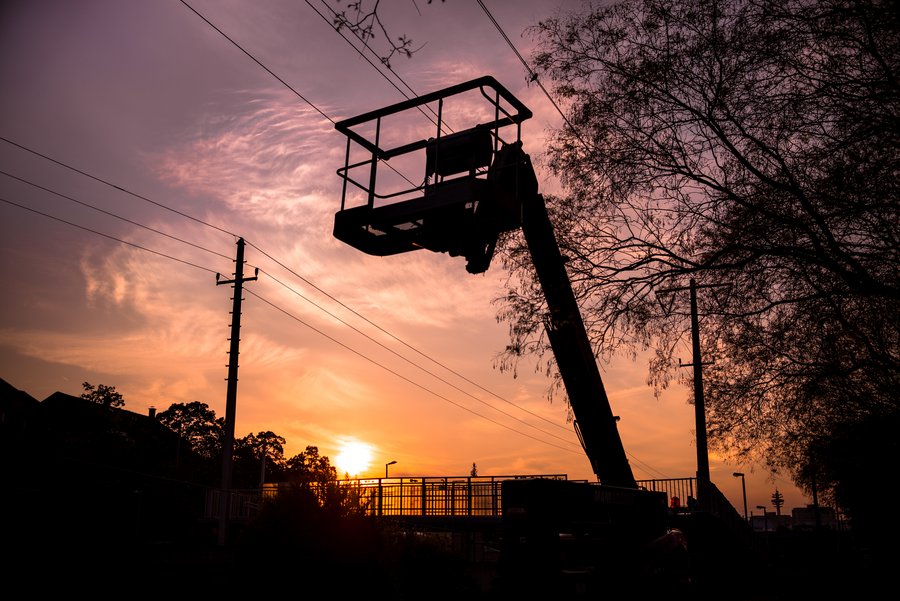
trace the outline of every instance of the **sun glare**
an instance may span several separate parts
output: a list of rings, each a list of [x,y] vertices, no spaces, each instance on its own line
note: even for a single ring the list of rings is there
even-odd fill
[[[335,466],[338,472],[338,476],[341,477],[348,473],[351,477],[358,477],[364,473],[369,467],[373,455],[371,446],[361,442],[352,441],[343,443],[340,451],[335,458]]]

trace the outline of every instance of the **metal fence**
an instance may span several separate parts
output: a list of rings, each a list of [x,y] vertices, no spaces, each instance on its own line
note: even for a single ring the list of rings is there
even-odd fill
[[[372,516],[423,517],[500,517],[502,513],[502,481],[516,479],[543,479],[566,480],[567,475],[551,474],[550,475],[405,477],[337,480],[323,485],[309,485],[323,503],[334,497],[353,503],[363,514]],[[640,488],[656,492],[665,492],[672,511],[680,513],[708,512],[728,520],[744,520],[711,481],[699,486],[696,478],[657,479],[637,481]],[[267,499],[271,499],[291,485],[286,483],[268,483],[260,489],[230,491],[229,519],[241,521],[252,518]],[[206,515],[211,518],[221,516],[222,490],[211,490],[207,496]]]
[[[697,498],[696,485],[696,478],[674,478],[672,479],[642,480],[637,481],[637,485],[641,488],[655,492],[665,492],[667,495],[667,502],[671,508],[680,511],[689,511],[696,508],[695,502]]]
[[[504,480],[530,478],[565,480],[566,475],[548,475],[472,477],[460,477],[382,478],[338,481],[341,486],[356,491],[357,498],[364,501],[367,514],[381,516],[422,516],[467,517],[499,517],[502,508],[501,485]]]
[[[567,475],[552,474],[546,475],[492,476],[481,477],[477,476],[407,477],[339,480],[325,484],[309,484],[323,504],[333,495],[355,504],[367,516],[386,516],[499,517],[502,509],[501,486],[504,480],[537,478],[567,480]],[[267,483],[260,489],[234,490],[230,491],[229,518],[233,520],[247,520],[255,514],[264,502],[290,487],[291,483]],[[221,516],[222,490],[209,490],[206,502],[206,517],[211,518]]]
[[[229,519],[235,521],[244,521],[248,520],[256,515],[266,495],[265,489],[247,489],[245,490],[231,490],[228,495],[229,503]],[[226,497],[221,489],[211,489],[207,491],[205,507],[205,518],[210,519],[218,519],[222,513],[222,503]]]
[[[746,522],[722,492],[709,480],[699,480],[695,478],[677,478],[673,479],[651,480],[637,481],[638,486],[648,490],[666,493],[671,512],[689,514],[697,512],[704,512],[715,516],[734,529],[742,529],[746,527]]]

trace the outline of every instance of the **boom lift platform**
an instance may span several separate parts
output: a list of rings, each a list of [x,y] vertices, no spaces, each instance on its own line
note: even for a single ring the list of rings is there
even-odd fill
[[[500,234],[522,227],[550,311],[546,329],[570,400],[582,444],[599,480],[608,485],[636,488],[608,400],[552,228],[529,156],[522,150],[521,125],[533,113],[492,77],[483,77],[336,123],[336,129],[348,136],[345,166],[337,171],[343,180],[341,210],[335,214],[334,236],[369,255],[384,256],[423,249],[466,258],[469,273],[482,273],[488,268]],[[388,118],[433,104],[437,106],[433,115],[423,111],[430,119],[431,135],[386,146],[383,123]],[[397,159],[420,154],[422,183],[383,190],[377,188],[377,178]],[[444,114],[452,99],[466,104],[459,114],[478,114],[471,103],[478,100],[487,105],[487,121],[447,134]],[[354,142],[368,155],[363,160],[352,162]],[[353,189],[361,191],[354,206],[349,206]],[[514,129],[512,137],[503,137],[509,129]],[[358,133],[368,128],[369,138]],[[478,91],[474,98],[466,93]]]
[[[504,556],[523,582],[550,583],[573,566],[594,565],[634,565],[634,552],[649,547],[654,540],[666,537],[666,494],[638,489],[624,450],[613,414],[529,156],[522,149],[521,126],[533,113],[492,77],[483,77],[338,122],[335,129],[348,136],[344,166],[336,171],[343,181],[341,208],[335,215],[333,236],[369,255],[386,256],[423,249],[464,258],[470,274],[488,270],[500,235],[521,228],[547,302],[546,330],[575,418],[575,429],[600,485],[570,481],[510,481],[503,484]]]
[[[492,78],[484,77],[339,122],[334,127],[348,137],[345,164],[338,172],[343,180],[341,210],[335,215],[334,236],[369,255],[386,256],[420,249],[466,257],[468,272],[479,274],[488,268],[499,234],[520,227],[518,183],[536,192],[537,184],[533,174],[519,169],[515,149],[521,149],[520,124],[533,115],[523,104]],[[425,129],[412,130],[423,137],[390,142],[385,125],[392,117],[406,116],[416,111],[429,122]],[[447,111],[454,115],[478,108],[485,121],[462,131],[452,131],[446,119]],[[515,140],[503,140],[501,129],[515,126]],[[354,162],[355,150],[365,153],[364,159]],[[458,101],[459,108],[448,105],[451,98]],[[520,174],[530,180],[519,182],[514,179]]]

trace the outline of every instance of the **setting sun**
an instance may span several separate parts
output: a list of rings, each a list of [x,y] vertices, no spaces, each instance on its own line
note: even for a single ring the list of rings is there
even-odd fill
[[[338,472],[339,477],[343,477],[346,473],[352,476],[360,476],[368,469],[372,459],[372,447],[365,443],[354,441],[342,443],[340,452],[334,459],[335,466]]]

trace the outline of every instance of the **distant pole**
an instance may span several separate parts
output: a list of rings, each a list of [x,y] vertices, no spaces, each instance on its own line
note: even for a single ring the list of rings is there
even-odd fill
[[[230,497],[232,482],[232,461],[234,438],[238,374],[238,365],[242,292],[243,282],[257,280],[256,276],[249,278],[243,278],[244,250],[244,241],[242,237],[237,241],[234,280],[221,280],[218,273],[216,279],[217,285],[232,284],[234,289],[229,357],[225,423],[225,430],[223,434],[222,458],[221,496],[218,541],[219,545],[224,545],[226,541],[226,531],[230,507]]]

